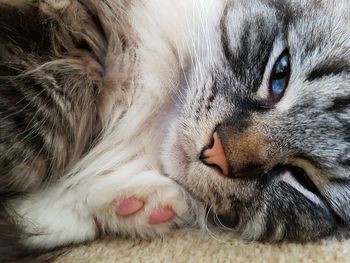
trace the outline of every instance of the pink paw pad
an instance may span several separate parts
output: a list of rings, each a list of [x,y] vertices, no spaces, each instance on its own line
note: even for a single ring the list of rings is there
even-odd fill
[[[159,224],[167,222],[171,220],[174,216],[174,212],[172,209],[163,207],[165,208],[160,208],[153,211],[150,215],[148,219],[150,224],[154,225],[155,224]]]
[[[134,214],[140,211],[144,206],[144,202],[140,200],[133,197],[131,197],[118,202],[115,211],[118,216],[129,216]]]

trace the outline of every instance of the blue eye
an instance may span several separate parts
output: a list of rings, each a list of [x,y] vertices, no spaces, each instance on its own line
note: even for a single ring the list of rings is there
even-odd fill
[[[271,73],[270,88],[270,93],[273,98],[274,102],[280,100],[284,93],[288,85],[290,77],[291,72],[290,57],[288,50],[285,50],[279,57],[276,61]]]

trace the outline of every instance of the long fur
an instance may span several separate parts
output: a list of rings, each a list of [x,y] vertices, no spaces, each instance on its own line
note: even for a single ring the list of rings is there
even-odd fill
[[[118,56],[130,51],[132,32],[125,33],[127,29],[127,21],[122,13],[129,4],[120,1],[112,3],[95,1],[0,1],[1,57],[0,69],[1,73],[0,93],[1,111],[1,139],[0,143],[1,155],[0,159],[1,169],[1,208],[0,221],[1,243],[0,248],[2,261],[13,262],[20,260],[30,260],[29,256],[35,256],[33,249],[28,247],[23,241],[38,234],[34,231],[23,232],[23,218],[8,205],[8,201],[23,195],[25,199],[28,193],[63,176],[82,156],[91,146],[98,136],[107,117],[108,106],[116,102],[110,102],[112,87],[118,81],[126,82],[130,75],[122,60],[118,64]],[[117,67],[119,76],[113,72]],[[117,18],[124,22],[116,23]],[[127,65],[132,65],[130,58]],[[117,96],[112,97],[117,100]]]
[[[179,60],[185,60],[186,55],[179,56],[179,48],[188,53],[188,49],[183,43],[178,45],[174,35],[166,31],[170,28],[181,29],[177,32],[186,38],[194,21],[184,21],[180,28],[176,17],[183,12],[192,13],[192,6],[177,4],[170,21],[168,14],[157,14],[159,1],[151,1],[146,5],[139,1],[48,0],[44,1],[2,1],[0,5],[1,49],[1,72],[0,95],[1,105],[12,105],[1,109],[1,190],[1,195],[12,197],[1,201],[5,208],[1,216],[3,224],[9,231],[3,230],[4,243],[13,244],[7,256],[14,255],[20,257],[30,251],[42,251],[93,239],[103,234],[151,237],[164,233],[171,227],[186,224],[194,224],[195,211],[203,210],[181,187],[161,174],[159,164],[153,157],[159,146],[149,147],[162,135],[164,110],[168,111],[167,101],[172,101],[176,86],[181,79],[182,69],[179,65]],[[115,202],[133,195],[147,202],[142,213],[132,219],[118,218],[114,211]],[[147,216],[161,205],[172,207],[177,216],[169,222],[156,226],[147,224]],[[174,8],[171,2],[163,2],[164,9]]]
[[[4,261],[32,260],[33,253],[92,240],[106,234],[148,238],[164,234],[171,228],[185,225],[207,227],[207,214],[217,224],[237,231],[249,240],[313,240],[346,228],[350,222],[348,177],[349,163],[349,8],[349,1],[263,0],[246,1],[204,0],[146,0],[24,0],[18,1],[0,0],[0,7],[0,224],[0,255]],[[291,61],[290,80],[281,98],[271,97],[271,73],[278,57],[287,51]],[[212,144],[214,131],[221,139],[230,173],[226,176],[218,169],[203,162],[201,153]],[[130,217],[118,216],[115,210],[120,201],[134,196],[146,203],[142,210]],[[161,207],[171,208],[176,215],[166,223],[155,225],[149,224],[148,216]]]

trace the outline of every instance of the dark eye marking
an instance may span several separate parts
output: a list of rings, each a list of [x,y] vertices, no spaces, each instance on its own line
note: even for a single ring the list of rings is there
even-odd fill
[[[349,185],[350,183],[350,179],[344,178],[329,178],[328,180],[330,183],[342,185]]]
[[[333,76],[343,74],[343,73],[350,74],[350,62],[344,59],[337,59],[339,60],[327,61],[322,63],[312,70],[308,75],[306,80],[310,82],[319,79],[321,79],[328,76]]]
[[[307,190],[311,192],[315,195],[319,197],[321,194],[314,182],[312,181],[303,169],[296,167],[291,167],[290,169],[295,180],[303,187]]]
[[[221,41],[223,54],[227,62],[228,68],[232,70],[233,76],[245,89],[255,93],[261,85],[267,64],[271,54],[276,37],[278,33],[278,26],[272,26],[265,20],[263,16],[258,16],[258,15],[243,22],[241,27],[236,32],[237,36],[239,39],[239,46],[232,50],[230,37],[229,30],[234,30],[227,23],[227,19],[223,19],[220,26],[221,30]]]
[[[333,105],[327,108],[326,110],[328,111],[340,113],[344,111],[345,109],[350,108],[350,96],[346,96],[344,97],[339,97],[334,99],[333,101]]]
[[[343,161],[339,163],[341,164],[341,165],[350,167],[350,159],[346,160]]]

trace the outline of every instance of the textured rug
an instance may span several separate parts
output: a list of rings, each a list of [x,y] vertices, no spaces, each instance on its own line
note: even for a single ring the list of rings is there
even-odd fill
[[[153,241],[139,241],[124,239],[107,239],[76,247],[57,259],[55,263],[79,262],[90,263],[103,262],[103,263],[126,262],[134,263],[139,262],[174,262],[178,263],[185,262],[191,263],[220,262],[251,263],[255,262],[262,263],[287,263],[310,262],[317,263],[350,262],[350,241],[325,240],[317,243],[303,244],[273,244],[247,243],[236,237],[230,233],[222,233],[208,234],[193,230],[179,230],[171,233],[161,239],[157,239]]]

